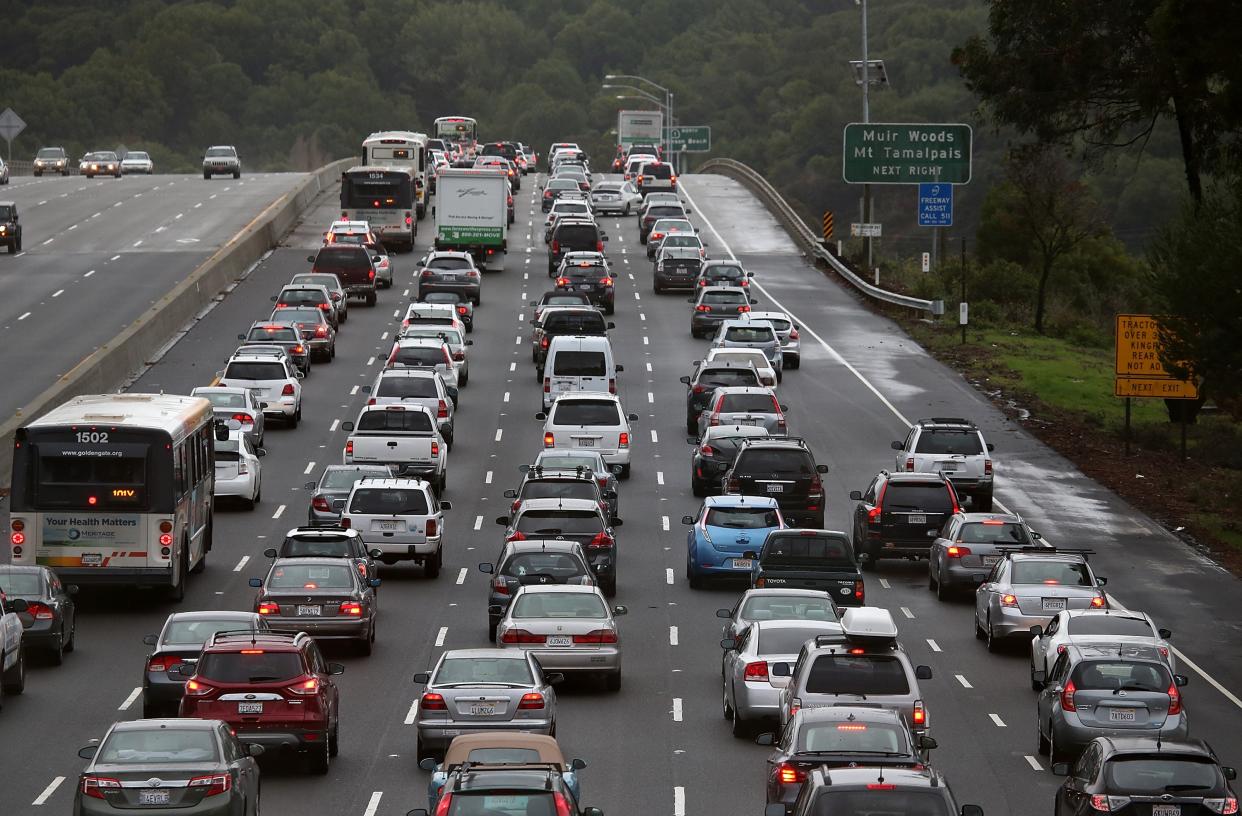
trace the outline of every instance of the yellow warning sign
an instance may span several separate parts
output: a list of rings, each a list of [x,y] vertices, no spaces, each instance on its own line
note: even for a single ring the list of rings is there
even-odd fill
[[[1159,318],[1151,315],[1120,314],[1116,318],[1115,347],[1115,395],[1119,397],[1148,397],[1172,399],[1198,399],[1198,389],[1194,382],[1174,378],[1165,368],[1160,358]]]
[[[1198,390],[1194,383],[1182,380],[1159,378],[1138,378],[1116,377],[1115,382],[1115,397],[1140,397],[1174,399],[1198,399]]]

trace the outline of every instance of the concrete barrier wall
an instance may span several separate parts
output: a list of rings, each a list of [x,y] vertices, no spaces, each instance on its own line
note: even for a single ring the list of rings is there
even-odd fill
[[[331,163],[310,174],[303,182],[270,205],[181,282],[117,335],[88,356],[0,426],[0,489],[6,494],[11,476],[13,436],[18,428],[77,395],[112,391],[146,364],[150,357],[167,343],[230,284],[282,238],[319,194],[337,181],[341,172],[357,162],[351,157]]]

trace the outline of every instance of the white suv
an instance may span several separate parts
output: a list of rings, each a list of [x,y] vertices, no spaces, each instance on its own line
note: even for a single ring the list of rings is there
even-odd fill
[[[544,422],[544,448],[583,448],[598,452],[607,465],[620,465],[619,477],[625,480],[630,474],[631,447],[633,436],[630,423],[639,420],[636,413],[626,414],[618,396],[605,392],[571,392],[558,397],[547,414],[539,412],[535,418]]]
[[[403,559],[423,564],[428,578],[438,577],[443,558],[444,511],[451,510],[451,502],[438,500],[427,482],[421,479],[367,478],[355,483],[342,510],[341,527],[357,530],[366,542],[369,550],[379,550],[379,560],[390,565]]]
[[[220,372],[218,386],[253,389],[264,406],[264,414],[279,417],[295,428],[301,420],[303,373],[296,368],[285,354],[273,352],[257,352],[242,346],[229,360],[224,371]]]
[[[991,454],[994,445],[986,442],[981,432],[974,423],[962,418],[934,417],[916,421],[904,440],[892,441],[891,446],[896,452],[896,472],[938,472],[948,477],[959,496],[966,495],[971,497],[970,512],[986,512],[992,510],[994,472]]]

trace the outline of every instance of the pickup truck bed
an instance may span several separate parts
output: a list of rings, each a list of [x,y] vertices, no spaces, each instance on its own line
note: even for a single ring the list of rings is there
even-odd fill
[[[809,589],[827,592],[838,606],[862,606],[865,602],[864,580],[860,567],[854,560],[850,543],[845,534],[819,530],[783,530],[770,533],[752,568],[751,581],[753,588]]]

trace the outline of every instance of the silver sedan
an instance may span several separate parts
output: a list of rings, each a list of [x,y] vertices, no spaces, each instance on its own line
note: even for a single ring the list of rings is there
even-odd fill
[[[838,611],[827,592],[803,589],[756,588],[746,591],[732,609],[725,608],[716,610],[716,616],[726,620],[722,632],[722,638],[735,638],[744,630],[756,621],[787,620],[840,623]]]
[[[784,435],[788,432],[785,415],[789,408],[779,403],[773,391],[765,387],[741,386],[725,386],[716,388],[707,407],[701,412],[698,422],[699,437],[703,436],[708,427],[719,425],[746,425],[764,428],[771,435]]]
[[[786,620],[757,621],[735,638],[722,639],[721,646],[725,649],[723,683],[723,712],[726,719],[731,719],[734,737],[746,736],[759,719],[779,717],[779,692],[789,682],[789,676],[776,676],[770,673],[770,665],[780,662],[792,664],[796,659],[804,643],[820,635],[841,633],[841,627],[838,623]]]
[[[519,588],[497,628],[497,642],[501,648],[519,649],[533,654],[544,669],[566,673],[602,675],[608,690],[619,691],[621,683],[621,653],[619,633],[614,616],[624,615],[628,611],[623,605],[609,609],[601,589],[594,586],[568,585],[527,585]]]
[[[1094,575],[1083,551],[1029,548],[1006,553],[976,591],[974,625],[976,637],[986,641],[989,651],[997,651],[1004,639],[1029,638],[1032,625],[1045,625],[1061,610],[1097,608],[1108,608],[1108,601],[1102,589],[1107,579]]]
[[[419,702],[417,721],[417,754],[420,761],[429,756],[440,756],[457,735],[503,730],[556,735],[556,695],[552,686],[564,680],[560,672],[545,673],[531,651],[489,648],[449,650],[441,657],[432,671],[414,674],[414,682],[427,686]]]

